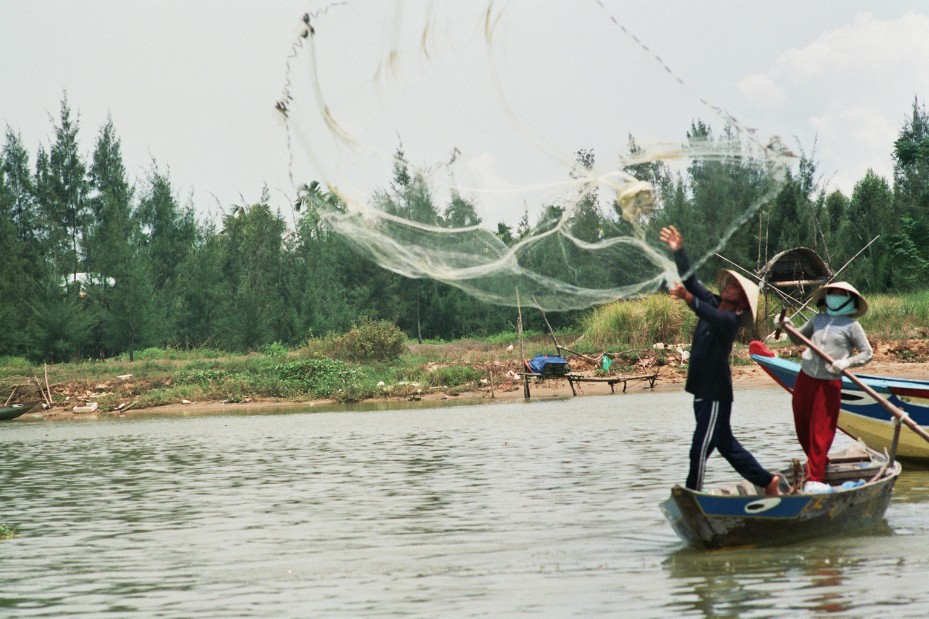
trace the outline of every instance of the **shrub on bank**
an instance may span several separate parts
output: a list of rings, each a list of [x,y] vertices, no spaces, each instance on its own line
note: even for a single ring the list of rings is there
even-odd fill
[[[365,362],[389,361],[398,358],[405,349],[406,336],[402,330],[389,321],[382,320],[378,321],[365,321],[357,325],[343,335],[335,338],[334,343],[335,348],[334,353],[337,358],[344,358],[352,361]]]
[[[0,356],[0,368],[12,371],[28,371],[34,366],[30,361],[23,357],[5,356]]]
[[[467,365],[450,365],[450,366],[439,368],[432,372],[429,381],[432,386],[439,386],[454,387],[479,382],[484,376],[484,372]]]
[[[382,362],[396,360],[406,349],[406,334],[391,322],[383,320],[377,321],[367,320],[357,324],[349,331],[340,335],[332,335],[321,338],[310,338],[303,347],[304,353],[310,356],[321,356],[357,362]]]
[[[263,361],[241,364],[231,364],[224,368],[204,367],[194,363],[178,375],[178,385],[196,386],[205,396],[237,401],[249,396],[284,397],[309,396],[319,398],[327,398],[362,378],[358,370],[347,366],[343,361],[326,358],[311,358],[291,362],[277,363]]]
[[[324,358],[320,359],[309,359],[276,365],[273,372],[282,383],[292,385],[302,392],[318,397],[326,398],[356,381],[360,376],[356,370],[347,367],[343,361]]]
[[[221,350],[206,347],[194,348],[178,348],[174,347],[160,348],[151,347],[133,352],[133,359],[137,361],[151,360],[160,361],[170,360],[179,361],[201,359],[215,359],[229,355],[229,353]],[[112,358],[114,361],[129,362],[129,352],[124,352]]]

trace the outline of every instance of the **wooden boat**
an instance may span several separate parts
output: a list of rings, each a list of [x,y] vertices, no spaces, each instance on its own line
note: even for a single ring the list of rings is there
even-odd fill
[[[680,538],[693,547],[707,549],[737,546],[768,546],[815,538],[820,538],[873,527],[881,522],[890,500],[895,482],[901,471],[900,463],[871,449],[860,441],[843,451],[831,454],[826,476],[831,493],[797,493],[785,480],[799,478],[801,467],[797,462],[790,471],[781,471],[782,496],[765,496],[764,490],[745,481],[731,486],[698,492],[679,486],[672,488],[671,497],[661,504],[661,509]],[[795,479],[794,485],[801,486],[801,479]]]
[[[11,420],[16,418],[27,412],[36,406],[39,402],[33,402],[29,403],[17,404],[0,407],[0,421],[7,420]]]
[[[853,438],[861,438],[870,446],[880,449],[890,449],[894,434],[894,418],[883,405],[846,377],[843,377],[840,414],[838,424],[839,429]],[[906,412],[912,421],[929,432],[929,380],[916,380],[860,374],[855,373],[856,377],[892,404]],[[791,393],[800,369],[801,364],[780,358],[751,354],[752,359],[757,363],[783,388]],[[899,457],[929,460],[929,444],[913,432],[903,432],[900,436],[896,454]]]

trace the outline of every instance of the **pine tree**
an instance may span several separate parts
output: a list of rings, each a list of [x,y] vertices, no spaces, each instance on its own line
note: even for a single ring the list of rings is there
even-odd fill
[[[44,261],[40,251],[36,226],[37,218],[34,186],[29,169],[28,156],[18,135],[8,128],[4,145],[0,158],[0,245],[5,253],[0,261],[0,324],[5,325],[0,331],[0,354],[22,354],[26,352],[25,332],[28,325],[28,312],[23,311],[32,293],[34,284],[43,274]]]
[[[220,270],[223,282],[221,311],[218,316],[218,335],[225,346],[240,350],[256,349],[274,341],[288,341],[294,337],[294,317],[289,306],[285,301],[282,272],[284,266],[283,237],[285,225],[279,214],[274,214],[267,204],[268,196],[265,190],[259,202],[248,206],[236,206],[232,213],[223,218],[223,229],[220,235]]]
[[[83,271],[81,255],[84,229],[89,213],[87,198],[88,188],[85,163],[78,150],[78,122],[72,118],[66,94],[62,100],[59,120],[60,124],[55,127],[55,140],[46,159],[41,152],[37,166],[37,184],[43,188],[39,201],[46,222],[50,256],[56,272],[74,283],[77,273]]]
[[[110,119],[100,131],[93,154],[89,177],[92,192],[88,200],[90,207],[85,245],[87,269],[96,283],[88,292],[88,296],[97,304],[100,321],[95,336],[102,356],[128,351],[131,361],[136,350],[162,339],[165,329],[160,305],[154,302],[151,268],[142,250],[142,231],[137,218],[133,216],[131,203],[133,191],[127,179],[121,153],[121,145]]]

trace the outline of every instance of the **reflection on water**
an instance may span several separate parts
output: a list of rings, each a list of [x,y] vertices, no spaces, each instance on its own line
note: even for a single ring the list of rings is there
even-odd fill
[[[0,614],[15,616],[392,616],[602,615],[719,617],[924,615],[916,610],[929,604],[929,591],[923,586],[929,538],[929,469],[904,468],[884,528],[864,534],[772,549],[701,552],[684,549],[657,507],[685,474],[693,411],[686,393],[644,393],[571,400],[423,409],[132,419],[79,423],[16,423],[0,425],[0,523],[15,527],[19,537],[0,543]],[[734,420],[737,434],[765,466],[777,466],[800,453],[790,431],[789,401],[781,391],[738,392]],[[729,466],[718,456],[711,460],[706,483],[731,479]]]
[[[763,551],[747,549],[709,552],[679,551],[665,559],[664,566],[675,583],[676,596],[667,606],[675,612],[696,611],[708,617],[765,615],[773,606],[791,614],[801,611],[815,615],[857,611],[864,617],[874,600],[862,601],[862,591],[852,584],[874,566],[860,553],[862,545],[879,545],[893,532],[886,523],[878,530],[859,535],[779,548],[767,548]],[[783,599],[788,592],[791,599]]]

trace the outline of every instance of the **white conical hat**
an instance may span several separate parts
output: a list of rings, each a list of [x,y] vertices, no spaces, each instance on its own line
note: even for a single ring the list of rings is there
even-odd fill
[[[816,290],[812,296],[811,303],[817,305],[823,300],[829,289],[842,290],[848,292],[857,298],[857,302],[856,311],[848,316],[851,317],[859,317],[864,315],[868,310],[868,304],[866,300],[863,296],[854,286],[847,282],[842,281],[840,282],[832,282],[824,285]]]
[[[757,312],[759,292],[759,287],[754,283],[745,277],[734,271],[729,269],[721,269],[717,277],[717,283],[720,291],[724,288],[730,279],[734,280],[741,288],[748,302],[751,313],[750,321],[746,315],[746,322],[753,323],[757,318]]]

